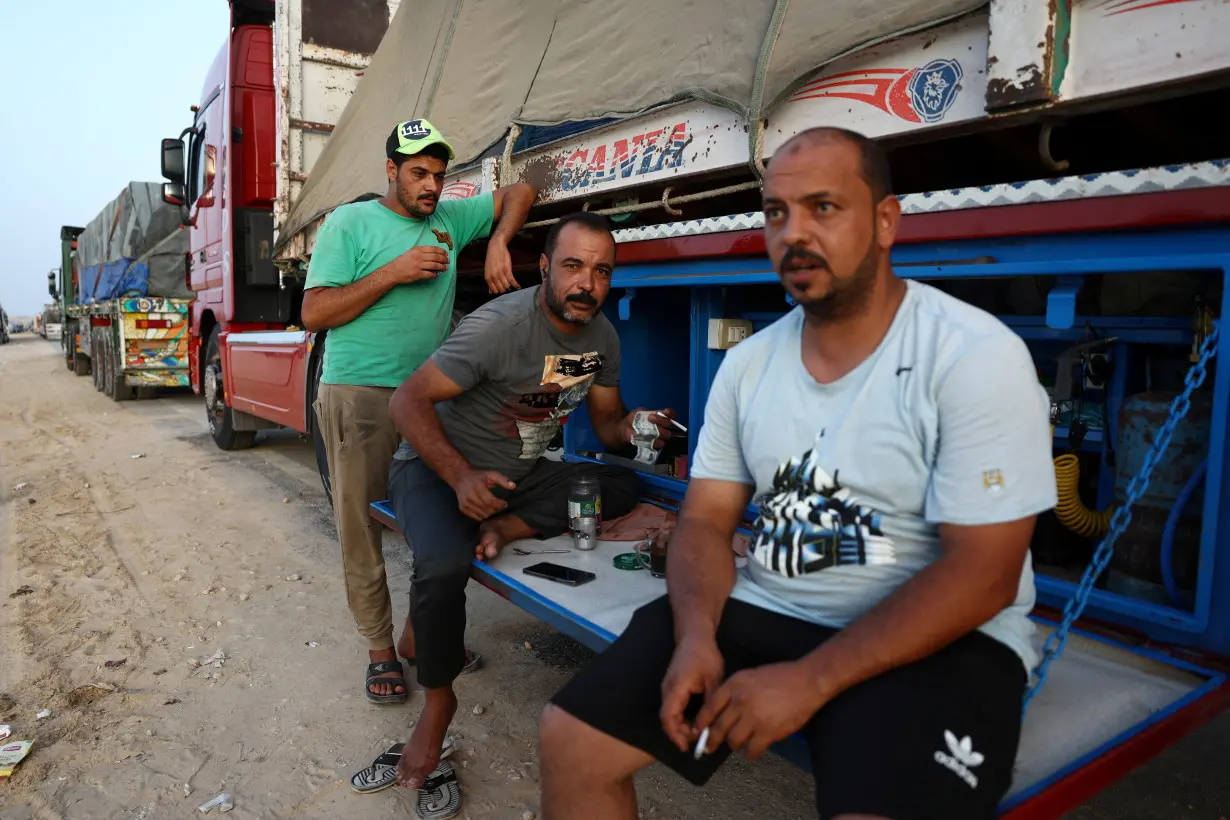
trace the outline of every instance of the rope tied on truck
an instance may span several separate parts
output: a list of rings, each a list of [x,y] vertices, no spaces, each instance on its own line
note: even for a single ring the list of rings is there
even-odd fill
[[[1050,666],[1063,652],[1072,626],[1085,610],[1097,580],[1107,568],[1114,553],[1115,542],[1127,529],[1132,519],[1132,507],[1148,490],[1152,473],[1167,449],[1177,426],[1190,410],[1192,393],[1206,382],[1208,366],[1215,356],[1220,327],[1216,324],[1204,339],[1195,362],[1186,375],[1184,390],[1172,401],[1167,419],[1163,422],[1145,458],[1139,473],[1130,480],[1124,503],[1116,509],[1111,517],[1108,531],[1097,547],[1074,593],[1065,606],[1059,627],[1050,635],[1044,645],[1042,657],[1033,674],[1034,679],[1024,698],[1022,714],[1026,713],[1030,703],[1045,683]]]

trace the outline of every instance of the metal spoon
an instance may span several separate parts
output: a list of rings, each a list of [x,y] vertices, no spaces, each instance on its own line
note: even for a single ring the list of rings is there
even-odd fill
[[[517,547],[512,547],[513,551],[520,555],[553,554],[568,554],[572,550],[564,549],[527,550]]]

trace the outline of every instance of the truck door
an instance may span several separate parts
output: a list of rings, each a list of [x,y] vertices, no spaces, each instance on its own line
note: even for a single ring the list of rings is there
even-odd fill
[[[224,208],[225,189],[221,171],[224,167],[222,138],[224,106],[219,89],[207,99],[205,106],[197,115],[195,132],[191,137],[189,145],[188,192],[191,231],[190,254],[190,286],[217,313],[223,313],[224,292],[222,215]]]

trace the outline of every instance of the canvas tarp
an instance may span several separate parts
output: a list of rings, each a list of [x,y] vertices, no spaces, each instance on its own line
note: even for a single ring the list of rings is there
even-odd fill
[[[457,153],[455,166],[479,157],[504,136],[511,123],[545,125],[610,117],[629,117],[674,100],[705,99],[755,119],[763,117],[807,75],[840,55],[883,39],[943,22],[983,6],[987,0],[779,0],[533,0],[404,0],[279,234],[279,245],[315,218],[361,194],[385,190],[384,142],[396,121],[426,117],[447,136]]]
[[[126,294],[145,296],[185,296],[182,272],[177,286],[163,276],[151,282],[148,267],[133,269],[133,263],[173,233],[187,234],[181,228],[180,209],[162,201],[160,182],[130,182],[87,226],[78,238],[76,261],[79,277],[78,303],[83,304],[107,300]],[[174,293],[157,292],[166,287],[173,289]]]

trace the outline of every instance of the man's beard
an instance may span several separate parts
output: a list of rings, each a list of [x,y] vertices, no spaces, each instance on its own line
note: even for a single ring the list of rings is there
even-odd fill
[[[430,214],[438,200],[431,199],[432,210],[424,210],[423,204],[423,200],[412,199],[398,179],[395,184],[395,191],[398,201],[407,212],[413,216],[424,218]]]
[[[796,247],[789,248],[779,264],[779,270],[784,272],[789,264],[797,262],[810,263],[828,270],[833,279],[829,294],[799,303],[810,318],[828,322],[851,318],[865,311],[874,287],[880,259],[880,250],[873,239],[851,278],[842,280],[836,278],[823,257]]]
[[[591,306],[597,306],[597,301],[586,292],[579,292],[560,299],[555,292],[548,278],[544,280],[543,285],[548,309],[559,318],[567,323],[579,325],[586,325],[598,314],[597,310],[585,313],[576,312],[571,309],[570,304],[579,304]]]

